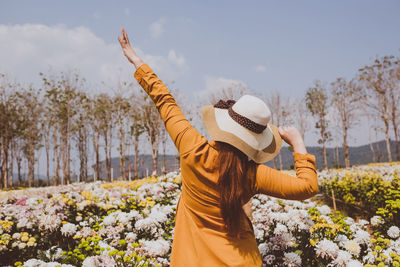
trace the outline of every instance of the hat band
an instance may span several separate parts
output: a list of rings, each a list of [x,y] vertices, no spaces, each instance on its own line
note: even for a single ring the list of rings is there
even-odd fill
[[[214,107],[224,109],[228,109],[228,113],[231,118],[240,125],[253,132],[259,134],[263,132],[266,129],[267,125],[261,125],[237,113],[232,109],[233,104],[235,104],[235,100],[226,100],[228,101],[219,100],[219,102],[218,103],[214,105]]]

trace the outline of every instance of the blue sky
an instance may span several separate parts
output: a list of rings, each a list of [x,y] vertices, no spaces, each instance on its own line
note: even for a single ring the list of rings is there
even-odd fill
[[[254,1],[31,1],[2,1],[0,12],[0,70],[24,82],[38,82],[38,72],[48,70],[50,65],[57,69],[77,67],[92,85],[121,76],[125,79],[132,79],[133,68],[127,63],[120,52],[116,38],[123,25],[138,51],[162,79],[192,99],[200,92],[218,85],[220,80],[242,82],[255,91],[265,94],[279,90],[285,96],[301,97],[316,78],[329,83],[341,76],[351,79],[360,67],[370,63],[377,56],[400,54],[400,1]],[[367,143],[362,137],[354,139],[354,144]]]

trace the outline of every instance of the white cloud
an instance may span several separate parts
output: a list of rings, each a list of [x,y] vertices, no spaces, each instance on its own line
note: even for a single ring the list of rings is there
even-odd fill
[[[7,73],[23,82],[31,82],[41,84],[39,72],[48,73],[50,67],[55,71],[75,69],[91,83],[99,83],[103,81],[109,83],[117,79],[133,80],[134,67],[124,58],[117,40],[113,43],[109,44],[85,27],[68,28],[63,25],[48,26],[39,24],[24,24],[22,25],[0,25],[0,73]],[[156,56],[143,53],[140,48],[136,48],[138,53],[157,73],[163,79],[167,81],[175,80],[183,71],[185,61],[183,55],[173,56]]]
[[[224,78],[225,77],[215,77],[205,76],[205,88],[197,94],[198,96],[203,103],[208,104],[215,104],[220,98],[225,100],[232,99],[237,100],[241,96],[247,93],[251,93],[247,85],[243,81]]]
[[[151,24],[149,28],[150,32],[152,38],[156,39],[160,37],[163,33],[164,31],[165,19],[163,18],[161,18]]]
[[[264,65],[259,65],[255,66],[254,70],[257,72],[265,72],[266,70],[266,66]]]
[[[176,50],[171,49],[169,52],[168,56],[168,60],[172,63],[173,63],[179,67],[185,67],[185,59],[183,55],[179,55],[174,51]]]
[[[237,80],[229,79],[222,77],[217,77],[219,78],[207,76],[205,78],[205,90],[208,91],[212,91],[225,88],[231,87],[242,86],[247,87],[245,83],[243,81]]]

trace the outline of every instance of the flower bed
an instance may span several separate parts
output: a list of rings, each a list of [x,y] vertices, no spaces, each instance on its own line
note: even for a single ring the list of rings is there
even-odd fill
[[[326,198],[330,198],[333,190],[335,198],[339,201],[345,204],[345,208],[351,213],[352,211],[357,212],[357,209],[361,209],[366,215],[371,217],[375,215],[382,219],[378,231],[384,234],[392,225],[400,226],[400,164],[391,163],[389,164],[377,164],[353,168],[349,170],[331,171],[321,173],[320,178],[320,188]]]
[[[95,183],[0,192],[0,265],[21,266],[153,266],[168,266],[173,236],[175,210],[180,194],[180,176],[174,172],[165,176],[148,178],[131,182],[117,182],[110,184]],[[360,266],[364,265],[393,266],[400,266],[400,235],[398,226],[388,224],[383,216],[356,220],[333,211],[327,205],[319,206],[313,201],[285,201],[257,194],[252,200],[254,230],[265,265],[278,266]],[[384,168],[381,166],[369,166],[368,168]],[[329,173],[320,173],[327,179]]]

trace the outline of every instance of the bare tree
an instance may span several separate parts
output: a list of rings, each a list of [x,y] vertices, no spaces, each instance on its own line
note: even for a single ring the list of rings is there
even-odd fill
[[[400,161],[400,145],[399,138],[400,110],[398,106],[400,102],[400,60],[398,59],[393,62],[393,68],[389,70],[390,84],[389,92],[390,98],[389,104],[390,106],[390,117],[392,124],[393,128],[393,132],[396,144],[395,148],[396,158],[397,161]]]
[[[292,121],[294,121],[299,130],[300,133],[304,141],[305,137],[305,134],[309,128],[310,126],[310,121],[309,112],[306,106],[304,98],[302,98],[295,101],[292,106],[293,110],[291,114]]]
[[[41,101],[39,92],[31,87],[29,89],[16,93],[21,100],[21,107],[25,125],[24,130],[23,136],[24,140],[24,148],[25,156],[27,160],[28,164],[28,185],[29,187],[33,186],[34,182],[34,167],[36,159],[35,155],[35,151],[39,149],[41,145],[40,141],[42,140],[42,133],[40,124],[43,110],[43,106],[39,104]]]
[[[141,110],[141,102],[142,96],[137,93],[133,93],[130,97],[130,108],[129,115],[130,133],[133,137],[134,155],[135,159],[134,164],[134,177],[136,180],[139,176],[139,140],[140,136],[144,133],[144,124],[143,126],[144,121],[142,115],[144,114]]]
[[[389,131],[390,127],[390,113],[391,103],[390,99],[391,89],[393,86],[393,78],[390,71],[395,66],[399,64],[397,59],[392,56],[385,56],[381,58],[377,58],[373,64],[362,68],[359,71],[359,79],[362,83],[364,85],[365,93],[363,100],[366,105],[375,111],[382,121],[384,125],[384,128],[386,145],[388,161],[391,162],[392,160]]]
[[[22,118],[19,109],[20,106],[17,99],[16,90],[21,86],[14,82],[10,82],[4,74],[0,74],[0,142],[1,150],[0,157],[1,161],[0,168],[1,180],[3,188],[8,188],[9,184],[9,178],[11,172],[11,179],[13,170],[10,165],[12,165],[12,160],[10,154],[15,139],[21,136],[21,131],[23,131],[23,127]],[[12,180],[10,183],[12,186]]]
[[[290,98],[286,97],[282,97],[280,93],[279,92],[275,92],[268,97],[266,101],[271,112],[271,123],[277,126],[277,127],[285,125],[290,124],[293,122],[291,116],[293,112],[293,110]],[[282,171],[283,167],[282,154],[280,153],[278,155],[279,163],[279,167]],[[274,167],[276,167],[275,164],[275,160],[274,163]]]
[[[128,131],[127,126],[128,126],[127,122],[131,108],[130,107],[130,103],[127,99],[123,97],[121,91],[113,98],[114,106],[114,114],[118,127],[119,150],[120,156],[120,163],[119,161],[120,169],[120,176],[122,179],[126,177],[125,165],[126,165],[125,159],[126,155],[125,154],[127,143],[126,136]]]
[[[162,121],[156,108],[154,104],[148,96],[144,94],[142,103],[140,111],[142,112],[141,117],[143,120],[143,127],[147,135],[149,143],[150,143],[153,162],[153,168],[156,173],[158,173],[158,155],[160,140],[160,135],[161,127],[165,127],[162,125]]]
[[[109,95],[105,94],[100,94],[96,97],[94,105],[93,114],[95,118],[95,125],[94,129],[96,130],[94,142],[95,142],[95,149],[96,157],[100,156],[98,155],[99,144],[99,136],[103,136],[104,146],[104,150],[106,166],[107,176],[107,181],[111,181],[111,151],[112,147],[113,125],[113,105],[112,100]],[[99,163],[98,158],[96,158],[97,165]],[[99,174],[99,170],[97,170],[97,174]],[[99,168],[99,165],[96,166]]]
[[[343,146],[345,158],[345,164],[346,168],[350,167],[349,151],[348,142],[348,130],[355,126],[358,121],[358,118],[356,113],[359,108],[359,102],[361,95],[361,88],[354,79],[348,82],[343,78],[337,78],[336,81],[331,83],[331,93],[332,97],[331,100],[334,108],[341,122],[338,126],[340,127],[342,133],[343,139]]]
[[[328,168],[327,156],[326,151],[326,144],[330,139],[331,134],[328,129],[328,122],[326,118],[327,115],[329,99],[325,87],[321,82],[317,80],[314,84],[314,86],[308,89],[306,93],[306,103],[307,107],[311,113],[317,120],[315,127],[319,130],[321,136],[317,143],[322,144],[322,151],[324,163],[324,168]]]
[[[233,83],[228,84],[224,87],[218,88],[212,91],[204,91],[202,96],[201,97],[203,100],[204,104],[212,105],[216,104],[219,100],[237,100],[242,96],[251,92],[247,86],[241,83],[235,82],[231,82]]]

